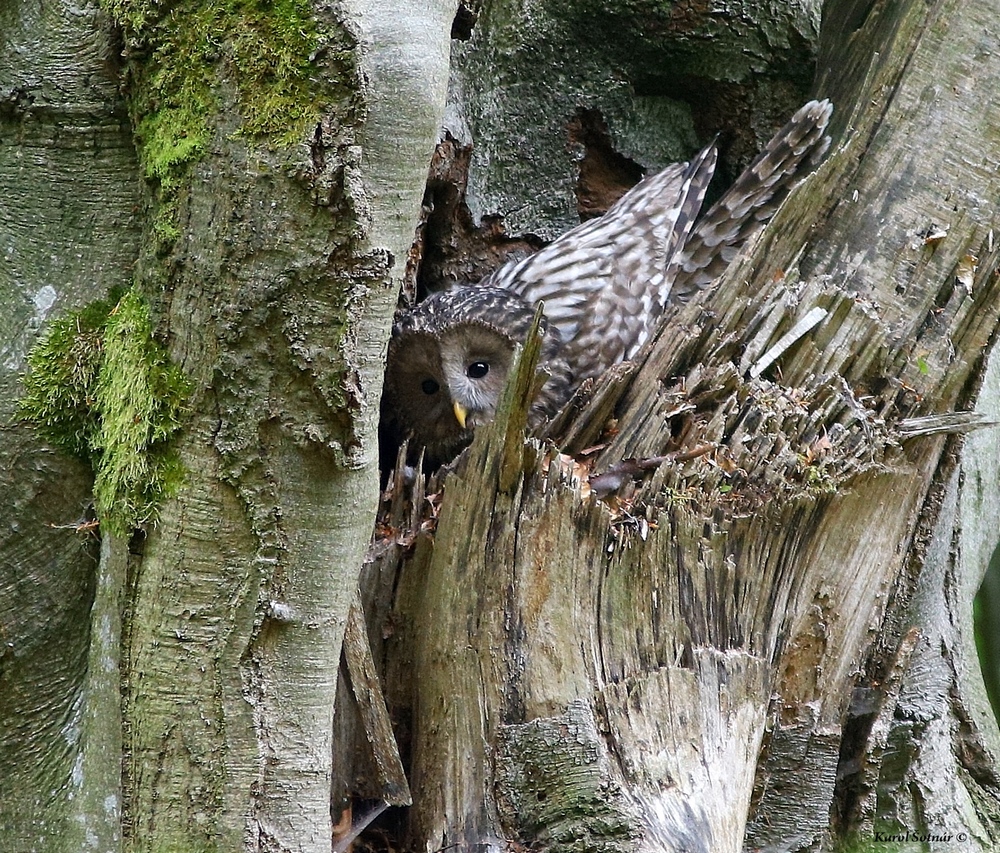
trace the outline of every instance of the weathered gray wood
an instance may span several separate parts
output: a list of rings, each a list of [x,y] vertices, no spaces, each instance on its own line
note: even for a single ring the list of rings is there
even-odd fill
[[[515,488],[500,488],[499,450],[510,439],[506,419],[480,432],[463,462],[447,477],[435,532],[419,532],[396,589],[386,673],[390,701],[411,745],[410,848],[519,844],[547,850],[813,850],[844,840],[871,843],[884,828],[967,833],[969,849],[992,850],[1000,814],[994,720],[965,711],[975,660],[970,644],[949,641],[946,663],[968,678],[939,678],[933,710],[913,707],[923,645],[909,628],[931,625],[920,598],[939,588],[941,551],[927,550],[931,535],[947,543],[956,505],[952,431],[917,437],[896,428],[919,417],[973,407],[985,354],[1000,315],[998,234],[996,121],[981,115],[998,83],[996,63],[970,62],[967,49],[993,30],[997,9],[955,1],[933,5],[886,2],[855,16],[834,3],[821,55],[821,94],[834,93],[839,137],[826,165],[792,196],[755,246],[708,292],[678,309],[629,384],[617,376],[598,382],[588,414],[617,401],[615,427],[582,466],[541,449],[527,452]],[[600,500],[587,479],[629,459],[665,461]],[[760,370],[753,369],[793,328],[820,308],[825,318]],[[552,433],[595,441],[605,424],[578,426],[570,412]],[[980,559],[948,612],[956,620],[984,567]],[[913,715],[939,734],[893,724],[899,713]],[[874,795],[892,785],[892,806]],[[922,771],[921,754],[943,775]],[[975,762],[961,754],[973,742]]]
[[[412,801],[386,707],[369,643],[364,614],[359,598],[349,612],[344,639],[344,655],[352,693],[368,746],[371,751],[379,783],[378,792],[387,805],[408,806]]]

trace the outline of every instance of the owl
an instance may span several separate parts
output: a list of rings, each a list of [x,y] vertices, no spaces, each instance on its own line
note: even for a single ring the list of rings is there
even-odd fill
[[[397,319],[390,339],[382,417],[400,438],[410,437],[412,447],[424,447],[430,466],[451,460],[470,442],[476,427],[492,419],[518,345],[524,342],[538,303],[544,303],[543,340],[539,369],[548,375],[529,411],[529,426],[536,427],[556,413],[585,379],[598,375],[617,362],[631,358],[656,329],[657,320],[671,301],[682,301],[717,278],[737,254],[743,243],[769,219],[793,186],[819,163],[831,140],[824,133],[833,108],[826,100],[809,102],[794,115],[713,207],[698,218],[717,160],[717,147],[710,143],[688,163],[675,164],[641,181],[600,217],[577,226],[531,256],[502,267],[478,283],[436,292]]]

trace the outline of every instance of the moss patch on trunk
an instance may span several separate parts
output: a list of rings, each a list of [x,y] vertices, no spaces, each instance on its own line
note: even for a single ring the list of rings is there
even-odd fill
[[[96,509],[103,528],[126,536],[131,530],[154,519],[159,501],[175,489],[182,479],[181,467],[168,442],[180,428],[189,386],[180,369],[169,362],[165,349],[154,338],[148,306],[133,289],[116,299],[100,300],[53,322],[28,356],[30,369],[19,405],[19,415],[34,424],[43,438],[62,449],[89,462],[95,475],[94,493]]]

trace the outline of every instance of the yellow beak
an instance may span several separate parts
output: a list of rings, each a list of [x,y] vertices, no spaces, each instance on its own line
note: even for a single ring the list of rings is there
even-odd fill
[[[456,418],[462,429],[466,429],[467,410],[458,402],[453,402],[453,410]]]

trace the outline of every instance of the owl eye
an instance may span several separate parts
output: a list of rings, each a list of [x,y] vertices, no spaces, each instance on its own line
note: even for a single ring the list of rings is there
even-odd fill
[[[488,374],[490,368],[488,363],[483,361],[478,361],[470,364],[467,368],[466,373],[469,378],[476,379],[482,378]]]
[[[424,393],[429,396],[434,395],[440,388],[438,382],[431,378],[423,380],[420,387]]]

